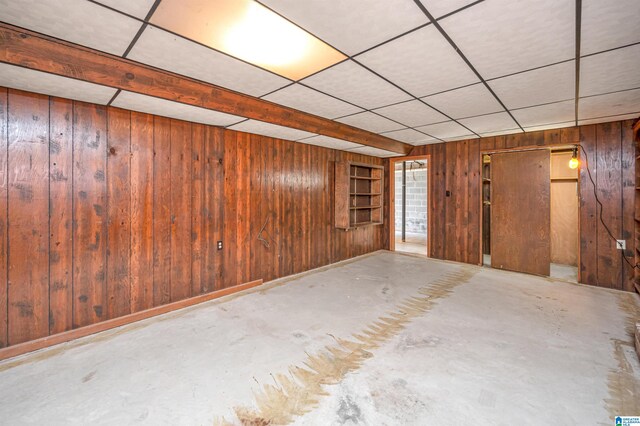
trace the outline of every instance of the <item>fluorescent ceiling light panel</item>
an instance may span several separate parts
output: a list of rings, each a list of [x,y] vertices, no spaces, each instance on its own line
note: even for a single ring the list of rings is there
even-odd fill
[[[256,65],[293,80],[298,80],[345,59],[344,55],[304,30],[253,0],[163,0],[150,21],[154,24],[161,27],[250,63]]]

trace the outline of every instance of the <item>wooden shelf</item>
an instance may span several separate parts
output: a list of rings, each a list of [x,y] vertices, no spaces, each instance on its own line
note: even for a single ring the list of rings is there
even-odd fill
[[[384,166],[346,161],[346,162],[335,162],[335,192],[334,196],[335,204],[335,227],[346,230],[369,225],[383,224],[383,214]]]
[[[351,179],[367,180],[376,181],[381,180],[381,178],[368,177],[360,176],[350,176]]]

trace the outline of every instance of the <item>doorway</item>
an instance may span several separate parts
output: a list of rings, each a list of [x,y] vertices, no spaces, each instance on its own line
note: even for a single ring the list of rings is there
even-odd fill
[[[395,251],[399,251],[427,255],[428,251],[428,178],[428,157],[412,157],[401,159],[394,159],[391,164],[393,172],[393,192],[392,213],[393,223],[391,236],[394,242],[392,246]]]
[[[574,282],[578,282],[579,232],[579,184],[577,163],[570,166],[572,158],[577,159],[577,148],[573,146],[523,150],[512,150],[482,154],[482,264],[495,268],[546,276]]]

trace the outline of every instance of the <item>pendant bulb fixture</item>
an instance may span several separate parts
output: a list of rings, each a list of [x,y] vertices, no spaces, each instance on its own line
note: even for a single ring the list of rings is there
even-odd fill
[[[572,157],[569,162],[569,168],[571,169],[575,169],[579,166],[579,162],[577,158],[577,146],[574,146],[573,149],[572,153]]]

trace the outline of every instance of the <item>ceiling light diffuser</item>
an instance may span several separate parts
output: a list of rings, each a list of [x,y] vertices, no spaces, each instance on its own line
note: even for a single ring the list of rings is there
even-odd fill
[[[345,59],[344,55],[304,30],[254,0],[163,0],[151,19],[151,23],[197,42],[215,49],[293,80],[301,79]]]

